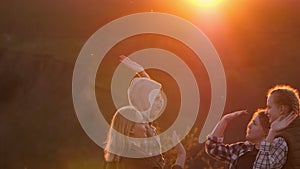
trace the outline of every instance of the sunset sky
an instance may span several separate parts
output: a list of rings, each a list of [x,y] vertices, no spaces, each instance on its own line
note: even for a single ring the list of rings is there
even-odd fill
[[[300,81],[298,77],[300,58],[300,19],[298,15],[300,2],[293,0],[275,0],[271,1],[251,0],[181,0],[177,1],[163,0],[60,0],[45,1],[31,0],[24,1],[6,0],[0,4],[0,75],[1,79],[0,86],[0,141],[0,165],[4,168],[39,168],[44,164],[52,168],[81,168],[85,166],[96,168],[101,164],[102,149],[91,140],[81,127],[74,110],[72,96],[72,80],[74,67],[80,52],[90,37],[98,30],[104,26],[124,16],[137,13],[150,12],[156,12],[169,14],[179,17],[191,23],[204,33],[216,50],[224,68],[226,79],[226,100],[223,114],[237,110],[246,109],[251,112],[259,108],[264,108],[266,101],[265,95],[268,89],[277,84],[288,84],[300,90]],[[140,34],[122,40],[108,51],[99,66],[95,83],[97,100],[99,107],[105,118],[109,122],[116,108],[113,103],[110,88],[113,73],[119,64],[118,56],[122,54],[129,55],[139,50],[150,48],[159,48],[172,52],[189,66],[193,73],[199,89],[200,99],[200,107],[194,127],[202,128],[211,104],[211,85],[207,71],[201,61],[190,48],[178,40],[165,36],[154,34]],[[180,102],[180,91],[178,85],[172,76],[166,72],[155,69],[148,69],[151,76],[163,84],[170,104],[166,108],[166,113],[159,118],[160,129],[164,131],[175,121]],[[234,125],[230,125],[225,141],[230,142],[244,139],[247,121],[250,119],[250,115],[238,120]],[[140,23],[144,23],[157,24],[154,19]],[[171,27],[165,29],[176,29]]]

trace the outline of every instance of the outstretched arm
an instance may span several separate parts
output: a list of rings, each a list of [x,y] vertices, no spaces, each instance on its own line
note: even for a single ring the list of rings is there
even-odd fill
[[[120,55],[122,56],[119,56],[121,62],[127,66],[129,68],[136,72],[137,72],[137,73],[139,77],[143,77],[150,78],[150,76],[149,76],[141,65],[133,61],[129,58],[124,55]]]
[[[216,126],[212,132],[210,136],[219,137],[223,137],[224,132],[227,127],[228,123],[232,120],[243,114],[247,114],[248,112],[245,110],[240,110],[242,111],[237,111],[226,115],[222,117],[220,121],[218,122]]]
[[[208,137],[205,143],[205,150],[207,154],[216,159],[221,161],[228,162],[232,161],[233,158],[236,158],[240,151],[241,151],[242,147],[246,147],[247,149],[251,149],[251,146],[246,143],[242,142],[233,144],[224,144],[223,141],[223,135],[226,128],[229,122],[234,119],[243,114],[247,114],[247,111],[243,110],[241,111],[237,111],[226,115],[222,117],[222,118],[218,123],[212,132]]]

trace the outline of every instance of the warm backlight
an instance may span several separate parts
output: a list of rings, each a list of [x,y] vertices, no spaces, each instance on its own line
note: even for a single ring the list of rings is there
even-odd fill
[[[218,5],[222,0],[191,0],[195,5],[206,6],[212,6],[210,7]]]

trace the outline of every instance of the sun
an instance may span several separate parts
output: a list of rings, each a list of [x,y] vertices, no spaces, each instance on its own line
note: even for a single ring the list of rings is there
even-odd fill
[[[211,6],[216,6],[223,0],[191,0],[191,2],[192,2],[196,5],[202,6],[213,7]]]

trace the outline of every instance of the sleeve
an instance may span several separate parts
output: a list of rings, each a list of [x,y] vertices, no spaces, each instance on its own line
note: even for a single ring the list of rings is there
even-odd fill
[[[229,162],[233,159],[237,159],[238,157],[238,153],[241,146],[242,145],[239,145],[244,143],[228,144],[224,144],[223,141],[223,137],[220,137],[208,136],[208,138],[206,142],[205,143],[205,150],[207,154],[216,159],[225,162]]]
[[[261,142],[260,148],[253,166],[253,169],[279,169],[283,167],[286,162],[287,158],[288,148],[286,141],[282,137],[278,137],[277,139],[276,137],[272,143],[264,141]]]

